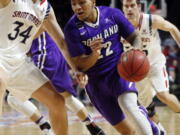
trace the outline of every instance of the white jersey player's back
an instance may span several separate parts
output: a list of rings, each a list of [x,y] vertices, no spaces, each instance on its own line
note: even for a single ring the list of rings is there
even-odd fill
[[[158,31],[156,29],[152,29],[152,22],[151,15],[149,14],[141,14],[141,16],[139,21],[139,25],[137,29],[138,31],[139,29],[139,33],[141,40],[141,46],[142,50],[146,53],[149,59],[151,65],[158,62],[165,63],[165,57],[162,52],[161,47],[161,43]],[[126,52],[126,47],[127,49],[129,45],[125,43],[124,49]]]
[[[11,0],[9,4],[5,7],[0,9],[0,17],[1,15],[0,24],[0,29],[1,33],[0,40],[0,56],[4,57],[5,59],[9,58],[9,59],[13,58],[13,60],[12,61],[16,63],[15,61],[23,57],[29,50],[33,39],[40,27],[42,22],[48,13],[49,7],[47,0],[39,0],[35,3],[32,2],[32,0]]]

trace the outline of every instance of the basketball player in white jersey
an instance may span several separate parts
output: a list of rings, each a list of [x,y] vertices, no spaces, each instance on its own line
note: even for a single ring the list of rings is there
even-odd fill
[[[150,70],[146,78],[141,81],[136,83],[136,87],[137,87],[139,93],[138,97],[140,104],[145,105],[143,106],[148,107],[152,102],[153,97],[156,95],[160,101],[164,103],[175,112],[180,112],[180,104],[177,98],[173,95],[169,93],[169,90],[168,75],[166,71],[165,62],[166,64],[166,59],[161,50],[160,40],[159,35],[157,30],[159,29],[165,31],[170,32],[170,33],[174,39],[178,44],[180,47],[180,33],[178,29],[171,23],[162,18],[161,16],[155,15],[146,14],[141,12],[141,7],[140,0],[123,0],[123,10],[125,14],[125,15],[138,31],[141,39],[141,49],[145,52],[148,57],[150,64]],[[124,44],[124,50],[126,51],[133,48],[127,42],[125,43]]]
[[[55,18],[53,11],[51,7],[46,0],[0,0],[0,29],[1,33],[0,40],[0,87],[0,112],[2,112],[3,97],[5,89],[8,89],[12,94],[20,99],[20,100],[25,101],[31,97],[33,97],[47,106],[49,110],[49,114],[52,126],[54,130],[57,135],[67,135],[67,120],[66,111],[63,98],[58,94],[56,93],[48,82],[48,80],[35,66],[33,62],[27,60],[26,53],[30,50],[31,43],[40,29],[43,29],[47,31],[59,46],[68,63],[72,66],[70,62],[70,58],[66,49],[66,45],[63,34]]]

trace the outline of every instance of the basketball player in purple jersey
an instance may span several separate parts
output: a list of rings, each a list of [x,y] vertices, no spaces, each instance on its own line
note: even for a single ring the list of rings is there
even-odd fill
[[[59,94],[60,94],[64,97],[67,108],[71,111],[77,114],[78,117],[85,123],[87,128],[91,134],[92,135],[105,135],[105,134],[93,121],[87,111],[87,110],[83,104],[76,98],[75,99],[76,93],[72,85],[72,81],[69,75],[67,65],[65,60],[55,43],[51,38],[46,32],[43,32],[38,38],[33,41],[29,54],[31,55],[33,61],[38,68],[47,76],[51,83]],[[25,107],[25,103],[22,103],[16,98],[11,95],[12,96],[8,96],[8,103],[15,109],[23,113],[25,112],[29,112],[28,110],[24,111],[23,111]],[[26,106],[32,108],[31,110],[34,110],[31,104]]]
[[[116,68],[119,59],[123,49],[120,39],[121,36],[128,41],[133,45],[138,48],[138,38],[135,31],[133,27],[127,20],[119,10],[107,7],[95,7],[95,0],[71,0],[71,5],[73,10],[75,14],[69,21],[66,25],[64,30],[65,34],[65,38],[67,42],[70,54],[73,58],[74,63],[78,69],[84,72],[88,75],[89,79],[87,86],[87,92],[92,102],[99,111],[116,130],[120,133],[124,135],[135,135],[135,130],[125,116],[126,113],[133,119],[137,128],[140,132],[139,134],[146,135],[153,135],[152,130],[150,124],[145,116],[141,112],[137,104],[137,92],[134,83],[128,82],[120,77],[117,73]]]

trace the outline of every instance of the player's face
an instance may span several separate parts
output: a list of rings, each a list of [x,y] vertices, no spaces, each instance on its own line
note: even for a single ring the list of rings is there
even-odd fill
[[[79,20],[84,21],[86,21],[90,19],[93,14],[93,10],[95,9],[94,6],[95,8],[95,4],[94,0],[71,0],[71,3],[72,9],[77,16]]]
[[[128,19],[129,21],[133,22],[139,20],[138,18],[140,14],[140,6],[138,6],[138,3],[137,5],[136,0],[123,0],[123,10],[125,15]]]

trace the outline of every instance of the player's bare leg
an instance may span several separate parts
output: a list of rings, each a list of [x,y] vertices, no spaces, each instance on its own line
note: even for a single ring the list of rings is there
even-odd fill
[[[63,97],[53,90],[52,86],[48,83],[47,83],[44,85],[32,94],[32,98],[33,97],[39,101],[47,106],[49,111],[49,116],[51,123],[51,125],[53,129],[56,134],[57,135],[68,135],[68,127],[67,116],[65,104],[64,99]]]
[[[23,102],[14,96],[10,94],[8,94],[7,99],[8,104],[13,108],[19,112],[20,112],[25,115],[32,120],[35,124],[39,126],[40,129],[44,135],[54,135],[54,134],[49,123],[47,119],[42,115],[41,114],[37,108],[32,102],[28,100],[24,102]]]
[[[79,119],[85,123],[87,128],[91,134],[92,135],[105,135],[105,133],[94,123],[89,114],[87,110],[83,104],[75,97],[66,91],[67,92],[60,93],[65,99],[65,103],[68,109],[73,112],[77,114],[76,115],[80,118]]]
[[[0,67],[0,116],[2,112],[2,108],[4,97],[3,99],[4,95],[6,89],[8,76],[4,70]]]
[[[176,97],[177,96],[173,96],[175,95],[168,93],[170,92],[158,92],[156,95],[161,102],[165,104],[175,112],[180,112],[180,103]]]

